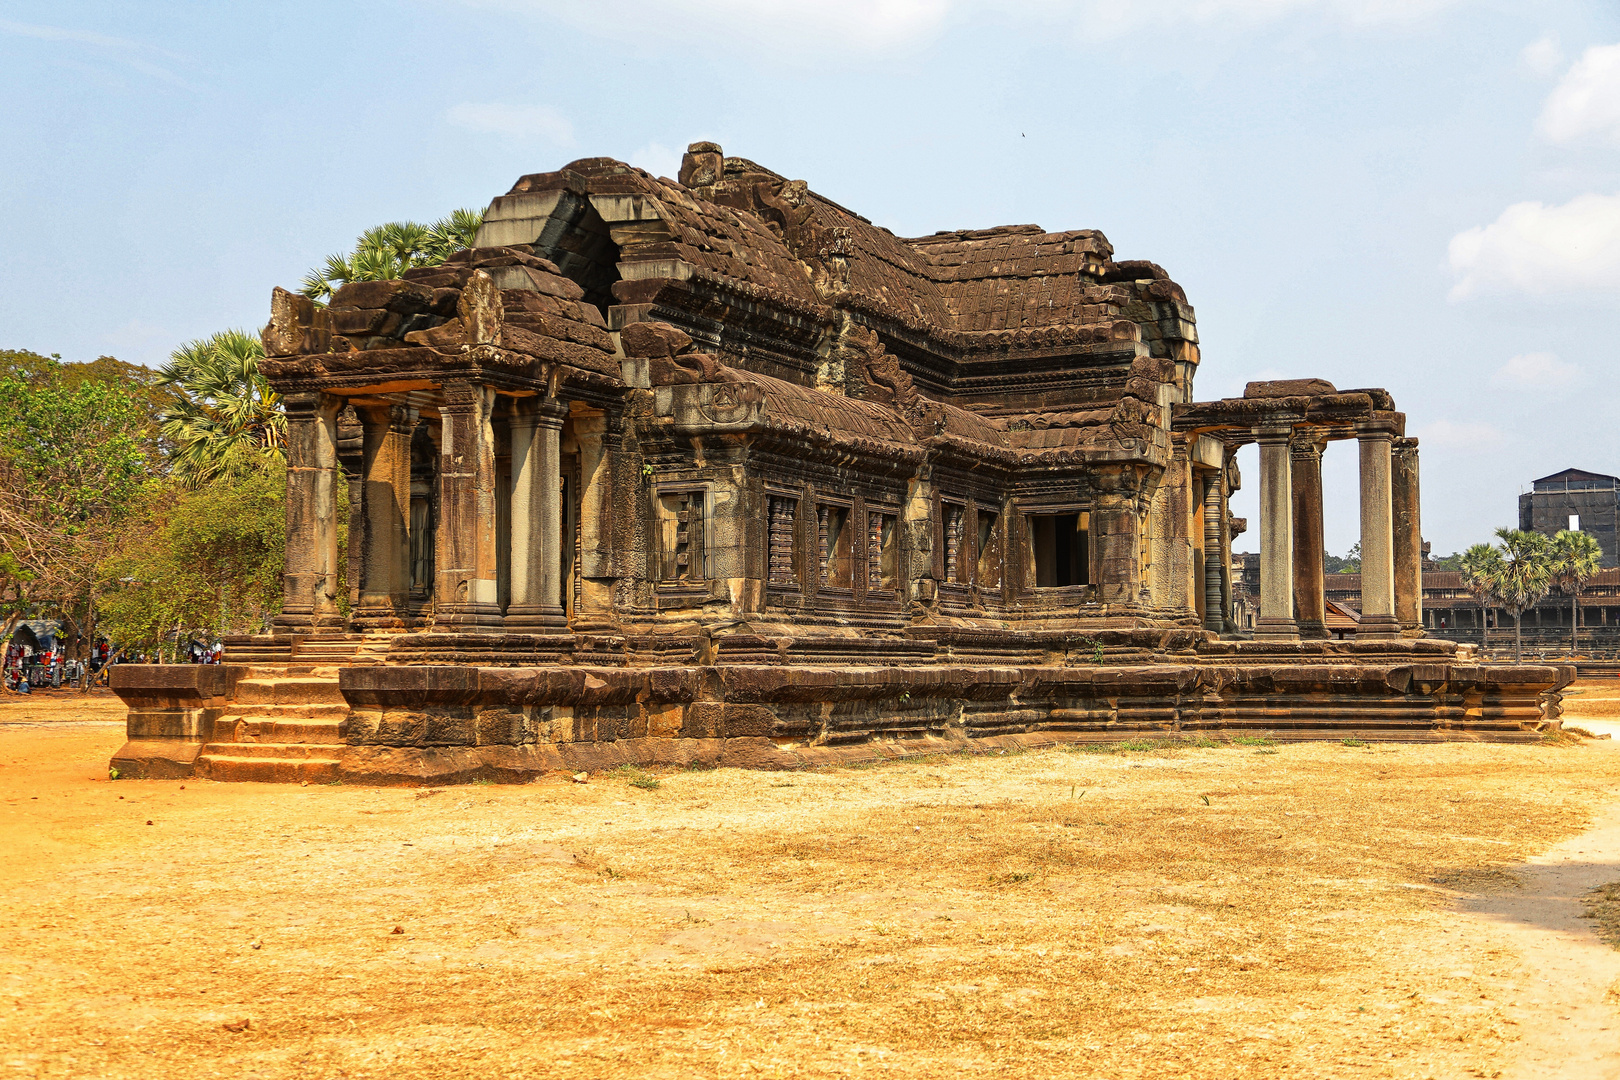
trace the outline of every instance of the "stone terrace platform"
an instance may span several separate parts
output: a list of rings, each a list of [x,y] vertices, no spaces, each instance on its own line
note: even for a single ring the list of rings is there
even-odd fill
[[[130,706],[128,743],[112,760],[122,775],[409,785],[489,780],[519,782],[555,771],[594,771],[622,765],[715,765],[787,770],[932,753],[987,752],[1068,742],[1262,735],[1278,740],[1534,741],[1560,718],[1559,690],[1575,677],[1570,666],[1477,664],[1448,642],[1419,639],[1285,644],[1220,641],[1196,631],[951,633],[893,641],[773,638],[756,635],[637,642],[580,635],[563,651],[556,635],[490,635],[480,640],[482,660],[454,663],[364,663],[344,666],[254,665],[122,667],[114,672],[114,688]],[[432,658],[436,634],[393,645]],[[523,662],[542,646],[559,662]]]

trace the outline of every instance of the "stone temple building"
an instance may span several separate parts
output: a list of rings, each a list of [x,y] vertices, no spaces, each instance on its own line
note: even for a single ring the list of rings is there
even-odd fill
[[[491,204],[473,248],[395,281],[350,283],[324,309],[281,289],[273,297],[263,370],[288,407],[289,535],[284,604],[273,635],[231,640],[222,672],[150,669],[120,676],[132,718],[124,768],[253,778],[506,776],[627,759],[806,764],[847,746],[873,747],[1275,724],[1279,705],[1296,702],[1300,730],[1334,732],[1321,702],[1377,684],[1392,731],[1471,729],[1516,738],[1546,719],[1542,698],[1562,677],[1554,668],[1485,669],[1457,662],[1457,646],[1421,638],[1417,450],[1389,393],[1306,380],[1251,384],[1242,398],[1198,403],[1193,386],[1201,359],[1193,310],[1182,290],[1154,263],[1118,260],[1101,232],[1014,226],[901,238],[797,182],[698,142],[673,181],[600,157],[524,178]],[[1320,450],[1330,438],[1359,441],[1364,579],[1358,651],[1324,640]],[[1240,481],[1233,452],[1260,443],[1260,613],[1252,642],[1233,640],[1229,497]],[[349,489],[348,567],[338,566],[338,485]]]
[[[1532,491],[1519,495],[1519,529],[1550,536],[1567,529],[1590,533],[1602,549],[1601,564],[1605,569],[1620,566],[1620,477],[1571,468],[1533,481]]]

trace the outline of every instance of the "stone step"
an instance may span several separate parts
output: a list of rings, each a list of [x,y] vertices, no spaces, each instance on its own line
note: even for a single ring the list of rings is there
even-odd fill
[[[342,719],[294,719],[257,716],[248,716],[235,720],[235,743],[344,745],[344,740],[341,731]],[[216,719],[214,730],[218,739],[221,733],[221,722]]]
[[[280,758],[262,758],[228,754],[203,753],[195,762],[198,773],[209,779],[225,782],[274,782],[279,783],[298,782],[317,783],[334,781],[340,777],[338,760],[330,757]]]
[[[220,718],[230,720],[257,719],[313,720],[324,719],[340,720],[348,715],[349,708],[346,704],[330,703],[318,703],[274,704],[262,703],[234,703],[225,709]]]
[[[236,683],[235,700],[236,705],[279,704],[295,705],[320,703],[339,704],[344,702],[337,679],[333,677],[321,677],[317,671],[305,676],[262,677],[241,679]]]
[[[288,760],[333,758],[335,746],[329,743],[243,742],[214,742],[205,745],[199,757],[208,756],[219,756],[248,759],[273,759]]]

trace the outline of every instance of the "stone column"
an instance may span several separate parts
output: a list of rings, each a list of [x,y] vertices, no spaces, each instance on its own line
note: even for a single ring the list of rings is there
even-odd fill
[[[1393,528],[1391,486],[1391,432],[1369,428],[1358,431],[1360,453],[1361,585],[1362,618],[1357,631],[1357,639],[1373,639],[1399,636],[1400,625],[1395,615],[1394,594]]]
[[[1223,633],[1233,633],[1238,629],[1235,622],[1235,610],[1231,570],[1234,533],[1230,501],[1233,492],[1240,487],[1241,481],[1235,457],[1235,448],[1229,448],[1226,457],[1226,467],[1221,476],[1220,537],[1220,566],[1222,599],[1221,603],[1224,626]]]
[[[1394,592],[1395,615],[1405,636],[1422,636],[1424,623],[1422,599],[1422,538],[1419,493],[1419,468],[1417,439],[1400,437],[1392,442],[1392,493]]]
[[[288,394],[282,398],[287,418],[287,535],[282,612],[273,621],[282,632],[297,634],[342,630],[343,620],[337,601],[338,560],[336,507],[337,459],[336,417],[342,406],[342,400],[316,391]]]
[[[1293,616],[1293,501],[1291,487],[1290,424],[1261,427],[1258,438],[1260,453],[1260,612],[1255,625],[1255,638],[1273,641],[1297,642],[1300,632]]]
[[[1323,639],[1329,637],[1325,623],[1325,557],[1321,468],[1322,444],[1313,430],[1305,429],[1296,435],[1291,447],[1291,473],[1294,547],[1293,583],[1295,615],[1301,639]]]
[[[408,626],[410,565],[409,560],[410,443],[418,412],[404,405],[376,405],[357,408],[363,431],[361,504],[364,526],[361,535],[361,585],[353,623],[360,629],[403,629]]]
[[[1222,518],[1223,510],[1222,481],[1220,473],[1214,472],[1204,476],[1205,485],[1203,497],[1204,571],[1204,629],[1218,634],[1223,632],[1225,623],[1222,563],[1224,548],[1222,541]]]
[[[440,492],[435,565],[435,630],[468,630],[499,627],[503,621],[498,603],[494,439],[491,413],[494,401],[494,388],[457,380],[444,385],[439,476]]]
[[[566,409],[555,401],[524,399],[519,402],[510,419],[511,445],[511,597],[503,625],[529,632],[566,630],[566,617],[562,604],[561,579],[562,513],[560,479],[560,433]]]

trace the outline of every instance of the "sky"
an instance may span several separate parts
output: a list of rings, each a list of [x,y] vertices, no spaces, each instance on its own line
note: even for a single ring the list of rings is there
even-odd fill
[[[686,143],[710,138],[906,236],[1008,223],[1103,230],[1121,257],[1157,261],[1184,287],[1197,312],[1203,359],[1195,387],[1200,400],[1240,394],[1247,380],[1302,376],[1390,389],[1421,446],[1424,532],[1438,555],[1461,549],[1516,521],[1516,496],[1535,478],[1570,466],[1620,474],[1620,392],[1613,345],[1620,288],[1620,6],[1609,0],[719,0],[370,0],[272,5],[8,0],[0,19],[0,347],[157,365],[179,344],[224,328],[262,326],[273,285],[289,286],[371,224],[484,207],[522,175],[605,155],[673,176]],[[1358,537],[1355,444],[1334,443],[1324,458],[1327,547],[1343,554]],[[1257,463],[1249,447],[1234,511],[1256,522]]]

